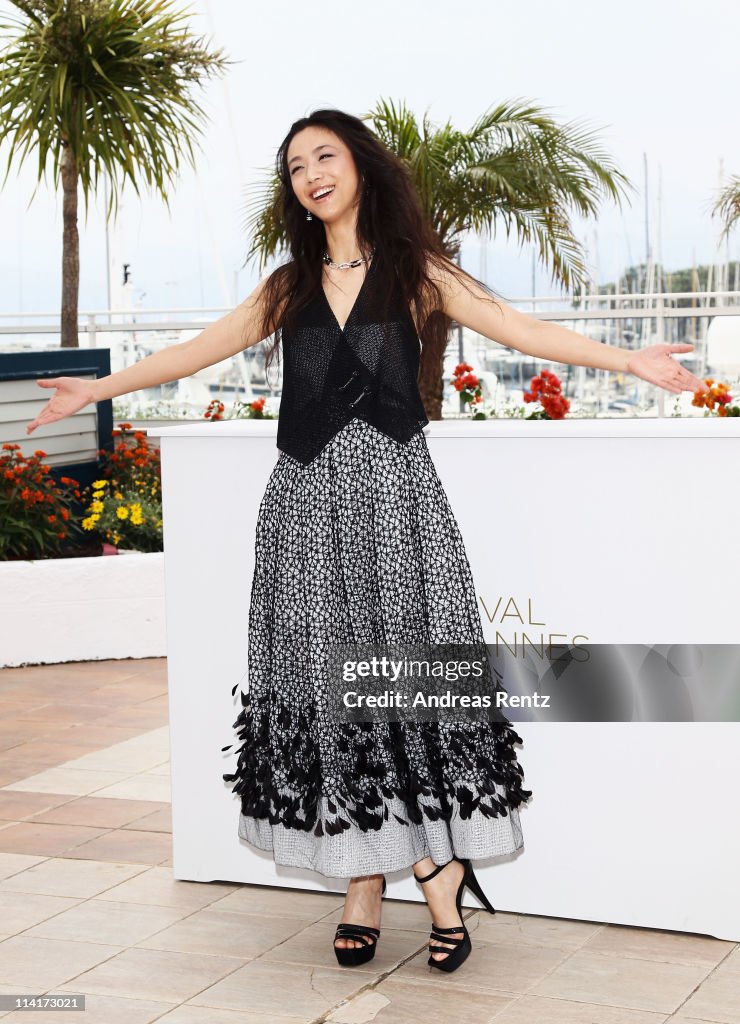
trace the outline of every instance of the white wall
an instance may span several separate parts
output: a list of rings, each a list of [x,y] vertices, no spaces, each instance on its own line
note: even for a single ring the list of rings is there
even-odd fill
[[[614,420],[443,422],[428,427],[429,447],[463,532],[479,596],[487,640],[515,627],[512,619],[489,623],[483,609],[510,598],[553,633],[586,636],[591,644],[737,643],[736,583],[740,573],[740,548],[735,539],[740,482],[733,470],[740,452],[740,423],[734,420]],[[525,848],[512,857],[478,863],[475,870],[498,910],[704,933],[740,941],[740,908],[735,877],[740,851],[737,792],[740,781],[740,737],[736,723],[519,723],[524,744],[517,752],[533,799],[521,811]],[[269,854],[252,849],[237,836],[238,804],[220,775],[233,769],[233,755],[221,755],[239,708],[230,694],[246,669],[248,605],[257,509],[276,456],[274,422],[227,421],[160,428],[163,463],[165,548],[172,768],[174,875],[178,879],[239,881],[342,892],[346,884],[305,870],[275,866]],[[390,897],[422,899],[409,871],[389,878]]]

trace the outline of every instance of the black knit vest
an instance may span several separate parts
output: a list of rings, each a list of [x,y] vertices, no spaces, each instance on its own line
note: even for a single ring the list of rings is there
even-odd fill
[[[277,448],[305,465],[312,461],[343,426],[357,416],[397,441],[406,442],[428,423],[417,382],[420,354],[420,342],[408,308],[403,302],[397,281],[391,299],[391,313],[380,323],[378,309],[377,265],[382,256],[377,253],[373,256],[356,300],[342,330],[322,289],[298,314],[295,327],[281,332],[283,379],[277,435]]]

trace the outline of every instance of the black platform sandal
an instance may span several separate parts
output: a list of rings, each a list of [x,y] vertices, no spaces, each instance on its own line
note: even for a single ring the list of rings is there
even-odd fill
[[[461,906],[463,892],[466,886],[477,896],[487,911],[495,914],[495,910],[485,895],[474,873],[470,859],[451,858],[464,865],[465,871],[456,895],[456,906],[461,922],[460,926],[440,928],[433,921],[430,939],[452,944],[455,948],[429,943],[430,956],[427,962],[430,968],[435,968],[447,972],[455,971],[468,957],[472,949],[470,936],[462,917]],[[451,862],[437,867],[421,879],[413,872],[417,882],[421,884],[433,878]],[[434,952],[446,954],[445,959],[438,960],[433,957]],[[454,936],[458,932],[463,932],[462,936]]]
[[[334,950],[339,964],[343,966],[356,966],[366,963],[374,957],[378,940],[380,935],[380,929],[364,925],[357,925],[349,923],[341,923],[337,926],[334,943],[339,939],[349,939],[361,942],[361,946],[339,948],[334,944]],[[386,880],[384,876],[381,894],[381,898],[386,893]]]

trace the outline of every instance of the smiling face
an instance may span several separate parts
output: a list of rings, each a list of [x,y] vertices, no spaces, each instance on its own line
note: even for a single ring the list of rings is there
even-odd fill
[[[359,196],[360,177],[350,150],[346,144],[332,131],[320,126],[309,126],[297,133],[290,142],[287,153],[288,172],[294,192],[299,202],[316,217],[325,222],[337,221],[351,211]]]

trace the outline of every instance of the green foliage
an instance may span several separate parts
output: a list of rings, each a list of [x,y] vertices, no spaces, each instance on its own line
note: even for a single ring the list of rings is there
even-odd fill
[[[118,189],[128,180],[139,195],[139,177],[155,189],[169,207],[166,183],[177,175],[184,159],[195,165],[191,138],[201,132],[206,116],[189,94],[192,87],[229,64],[220,49],[210,53],[203,39],[194,38],[182,24],[189,14],[175,11],[171,0],[11,0],[21,15],[0,23],[4,45],[0,67],[0,142],[10,142],[5,181],[14,159],[36,151],[39,184],[51,157],[55,187],[59,185],[61,161],[65,146],[72,152],[85,198],[85,208],[103,169],[111,180],[108,214],[118,207]]]
[[[84,491],[87,513],[81,524],[82,528],[118,546],[145,552],[159,551],[163,549],[160,448],[149,448],[144,430],[132,430],[131,424],[123,423],[112,432],[117,439],[113,452],[100,449],[100,478]]]
[[[72,503],[70,490],[59,487],[50,472],[50,467],[45,461],[46,453],[39,449],[31,455],[23,455],[19,444],[7,442],[2,445],[0,460],[0,560],[17,559],[38,559],[52,557],[61,553],[64,539],[69,536]],[[63,476],[60,482],[76,487],[77,481]]]
[[[602,196],[620,202],[622,193],[633,187],[597,143],[592,133],[574,122],[558,124],[544,109],[518,100],[498,104],[482,114],[467,132],[456,128],[450,122],[436,127],[425,113],[420,123],[404,103],[381,99],[364,117],[372,131],[407,165],[430,220],[449,256],[456,256],[464,233],[471,231],[492,235],[502,223],[508,237],[513,229],[520,243],[534,242],[542,264],[550,266],[553,278],[568,287],[583,280],[586,274],[582,250],[571,228],[570,209],[583,216],[596,215]],[[277,201],[279,182],[273,170],[266,170],[266,178],[248,195],[246,228],[253,241],[246,259],[258,257],[260,269],[285,246],[285,236]]]
[[[719,216],[722,226],[719,240],[723,242],[740,218],[740,176],[733,176],[729,181],[720,191],[712,210],[712,216]]]
[[[654,272],[660,271],[661,290],[666,293],[700,292],[709,289],[712,266],[705,264],[700,264],[693,268],[681,268],[674,270],[668,270],[661,265],[655,265]],[[616,282],[608,282],[598,287],[599,294],[608,295],[616,291],[620,293],[638,293],[644,290],[647,271],[645,263],[627,267]],[[696,304],[696,297],[673,300],[677,308],[690,308]],[[737,274],[738,261],[728,261],[728,277],[731,283]]]

